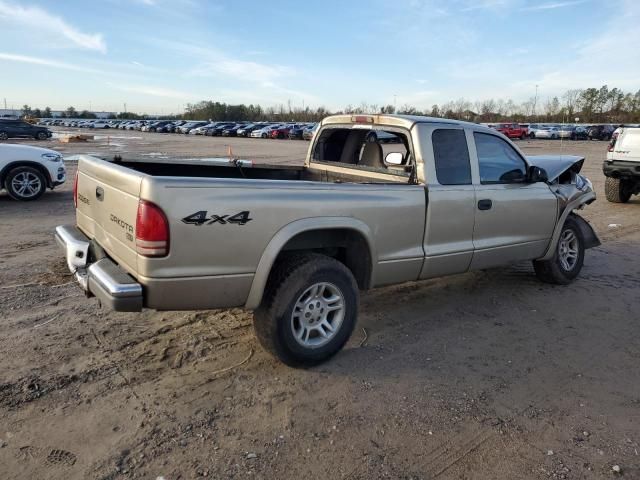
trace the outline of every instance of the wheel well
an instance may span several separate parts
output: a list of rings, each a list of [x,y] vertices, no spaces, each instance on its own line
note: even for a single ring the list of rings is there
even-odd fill
[[[4,184],[6,177],[10,171],[17,167],[26,166],[34,168],[41,172],[44,176],[48,187],[51,188],[52,182],[49,172],[44,166],[36,162],[28,161],[16,161],[11,163],[4,167],[0,173],[0,188],[4,188]]]
[[[282,248],[274,264],[284,256],[292,252],[300,253],[305,251],[319,253],[332,257],[344,264],[353,274],[360,289],[365,290],[370,288],[372,264],[371,253],[367,242],[362,234],[354,230],[342,228],[334,229],[312,230],[300,233],[290,239]]]

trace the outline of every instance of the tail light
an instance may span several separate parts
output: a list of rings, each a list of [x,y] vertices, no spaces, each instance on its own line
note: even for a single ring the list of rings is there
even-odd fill
[[[136,250],[140,255],[148,257],[160,257],[168,255],[169,251],[169,223],[163,211],[156,205],[150,202],[144,200],[140,200],[138,206],[136,221]]]
[[[74,208],[77,208],[78,198],[78,172],[76,171],[74,179],[73,196]]]

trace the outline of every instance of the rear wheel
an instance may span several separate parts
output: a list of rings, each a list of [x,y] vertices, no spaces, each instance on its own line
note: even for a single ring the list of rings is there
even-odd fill
[[[10,171],[7,176],[5,182],[5,188],[10,196],[15,200],[26,201],[36,200],[43,195],[46,189],[46,181],[44,175],[34,167],[17,167]]]
[[[296,254],[286,257],[275,266],[268,283],[262,304],[254,313],[254,327],[258,340],[265,349],[286,364],[292,366],[313,365],[321,363],[336,354],[348,340],[356,323],[358,311],[358,288],[352,273],[340,262],[330,257],[315,254]]]
[[[565,285],[571,283],[579,274],[583,265],[585,250],[585,244],[583,235],[574,217],[570,214],[564,224],[558,241],[554,255],[550,260],[534,260],[533,264],[536,275],[542,282]]]
[[[3,141],[8,139],[8,134],[5,132],[0,132],[0,140],[2,140]]]
[[[624,203],[628,202],[631,196],[631,190],[629,182],[619,179],[607,177],[605,181],[605,194],[606,198],[609,202],[616,203]]]
[[[44,140],[48,138],[48,135],[44,132],[38,132],[36,136],[36,139],[40,140]]]

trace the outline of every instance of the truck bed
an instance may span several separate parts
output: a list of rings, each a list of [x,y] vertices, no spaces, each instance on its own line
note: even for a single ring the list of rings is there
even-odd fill
[[[189,177],[208,178],[237,178],[283,180],[300,180],[305,169],[302,165],[272,165],[264,163],[257,164],[250,160],[222,158],[165,159],[143,158],[133,158],[121,159],[117,157],[112,162],[142,173],[153,176]]]
[[[105,254],[143,286],[145,293],[145,305],[157,309],[191,309],[245,305],[254,274],[265,252],[286,248],[284,244],[276,246],[278,240],[323,224],[318,218],[333,219],[343,228],[361,232],[366,238],[374,231],[378,242],[373,261],[377,264],[371,284],[393,283],[398,277],[417,278],[423,260],[422,239],[424,234],[425,194],[423,186],[394,182],[387,184],[368,177],[295,166],[267,166],[216,159],[191,161],[177,160],[112,161],[86,156],[78,160],[76,225],[92,245],[90,260],[98,260]],[[141,255],[138,250],[137,225],[140,202],[151,203],[161,209],[169,224],[170,237],[168,255],[158,258]]]

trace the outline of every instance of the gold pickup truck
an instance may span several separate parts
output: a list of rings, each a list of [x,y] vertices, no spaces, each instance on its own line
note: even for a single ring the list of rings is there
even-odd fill
[[[525,157],[509,139],[495,130],[476,124],[435,118],[386,115],[342,115],[325,118],[313,140],[303,167],[262,166],[240,159],[152,160],[80,158],[75,183],[76,225],[56,227],[56,238],[64,249],[68,265],[85,291],[117,311],[180,310],[239,307],[255,310],[253,326],[262,345],[288,365],[317,364],[339,351],[351,335],[357,318],[359,291],[381,286],[467,272],[531,259],[536,275],[543,281],[566,285],[581,271],[585,250],[600,243],[593,230],[575,211],[596,199],[590,181],[579,174],[584,158],[569,156]]]

